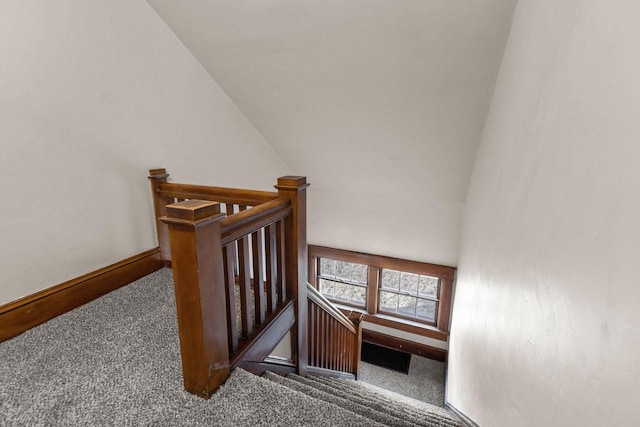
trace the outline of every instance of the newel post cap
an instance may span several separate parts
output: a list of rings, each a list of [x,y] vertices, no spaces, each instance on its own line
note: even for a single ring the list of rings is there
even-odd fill
[[[148,178],[151,179],[158,179],[167,178],[169,175],[164,168],[160,168],[156,169],[150,169]]]
[[[279,190],[298,190],[307,188],[310,184],[307,183],[305,176],[294,176],[291,175],[287,176],[279,177],[277,183],[274,187]]]
[[[220,202],[205,201],[193,199],[167,205],[167,216],[161,218],[162,222],[173,224],[193,224],[202,222],[206,220],[216,220],[224,218],[226,216],[220,213]]]

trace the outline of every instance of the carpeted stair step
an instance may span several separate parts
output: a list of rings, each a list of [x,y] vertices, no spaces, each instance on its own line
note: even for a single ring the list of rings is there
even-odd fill
[[[384,389],[374,385],[359,381],[326,377],[313,377],[316,379],[332,387],[351,393],[359,393],[363,390],[376,393],[379,400],[386,404],[401,405],[407,406],[407,410],[409,410],[421,413],[426,410],[443,416],[446,418],[451,418],[450,413],[444,408],[411,398],[389,390]]]
[[[286,376],[293,380],[321,390],[327,393],[333,394],[343,398],[351,400],[361,405],[365,405],[379,412],[388,413],[394,417],[399,418],[418,426],[431,427],[437,427],[453,425],[458,425],[444,423],[439,416],[430,416],[426,412],[418,416],[408,412],[403,406],[390,405],[380,402],[376,393],[366,391],[356,394],[335,388],[322,382],[316,377],[308,377],[304,378],[293,374]]]
[[[252,374],[240,369],[235,369],[222,387],[214,394],[209,402],[219,416],[215,420],[215,425],[226,426],[253,426],[258,425],[281,426],[301,425],[310,426],[374,426],[379,427],[384,425],[325,401],[313,398],[305,394],[291,388]]]
[[[327,377],[310,377],[317,381],[322,383],[329,387],[342,392],[357,395],[362,394],[373,395],[378,403],[382,405],[395,407],[402,406],[406,413],[418,417],[423,417],[425,412],[429,413],[429,416],[434,419],[438,419],[439,425],[448,426],[459,426],[457,420],[453,419],[449,412],[443,408],[405,396],[399,394],[364,382],[352,380],[331,378]]]
[[[415,424],[411,422],[394,416],[388,413],[375,410],[368,406],[356,402],[352,399],[346,399],[300,382],[270,372],[266,372],[263,377],[282,385],[286,386],[299,391],[311,397],[325,401],[336,405],[342,408],[363,416],[388,426],[414,426]]]

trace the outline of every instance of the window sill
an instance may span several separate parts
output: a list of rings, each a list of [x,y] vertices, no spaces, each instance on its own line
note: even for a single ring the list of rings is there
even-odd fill
[[[352,311],[364,314],[364,321],[388,327],[410,333],[443,341],[448,341],[448,333],[441,330],[435,327],[384,314],[369,314],[363,309],[351,307],[351,306],[334,303],[333,304],[346,314]]]

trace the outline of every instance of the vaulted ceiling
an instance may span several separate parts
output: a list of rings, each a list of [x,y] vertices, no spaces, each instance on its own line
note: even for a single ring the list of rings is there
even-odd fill
[[[425,212],[405,218],[415,223],[424,218],[434,230],[448,230],[442,238],[455,241],[467,187],[509,31],[515,0],[185,0],[146,0],[151,5],[293,171],[307,176],[322,203],[353,200],[361,211],[376,200],[400,210],[405,199],[411,209]],[[441,255],[427,253],[410,257],[456,264],[457,241]],[[341,218],[328,212],[323,218],[336,225]],[[393,209],[378,209],[380,216],[387,216]],[[426,212],[441,209],[440,218]],[[316,230],[317,239],[322,241],[322,234]],[[360,232],[354,239],[367,237]],[[403,255],[391,249],[388,254]]]

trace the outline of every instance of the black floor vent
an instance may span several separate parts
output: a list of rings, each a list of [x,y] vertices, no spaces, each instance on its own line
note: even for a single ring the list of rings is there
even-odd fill
[[[399,351],[367,342],[362,342],[361,360],[365,362],[388,369],[408,374],[411,356],[411,354]]]

